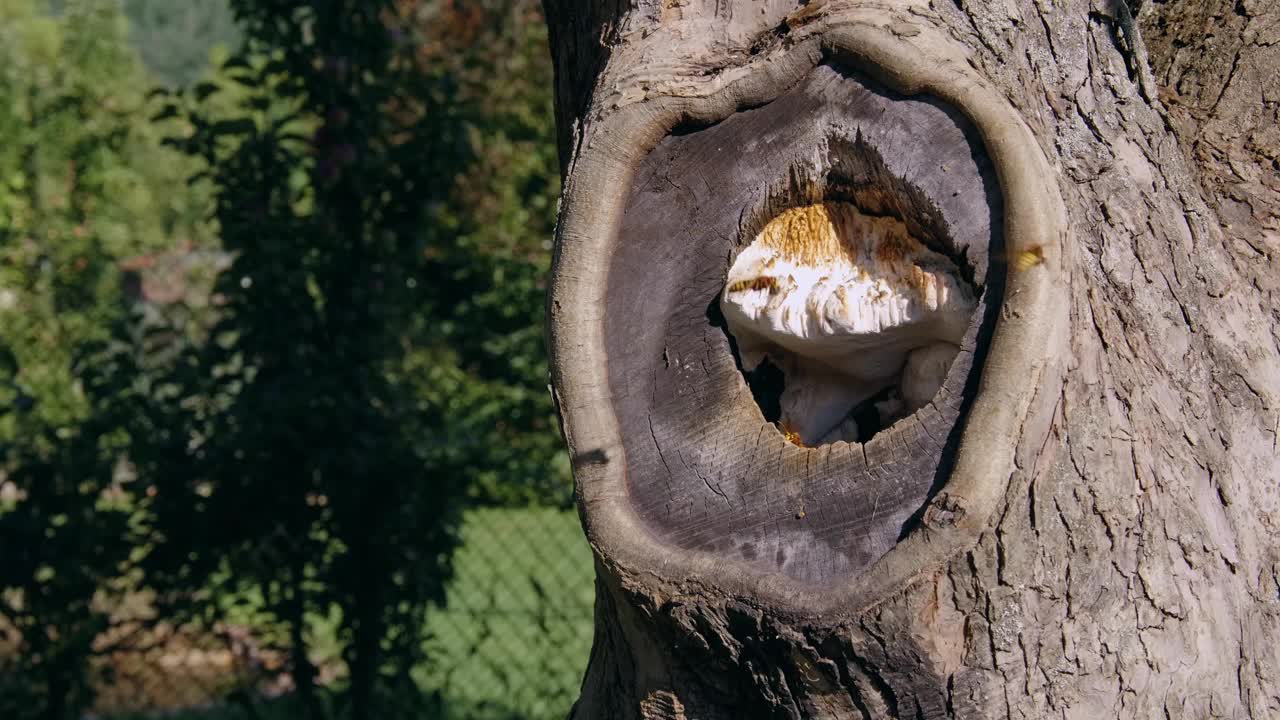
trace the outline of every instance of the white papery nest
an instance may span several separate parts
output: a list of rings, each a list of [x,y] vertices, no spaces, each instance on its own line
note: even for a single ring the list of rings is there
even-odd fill
[[[810,446],[842,440],[853,441],[862,435],[850,411],[878,395],[876,408],[882,427],[927,405],[941,387],[977,302],[952,259],[929,249],[909,234],[906,225],[896,218],[866,215],[848,202],[827,202],[788,209],[771,220],[733,262],[719,304],[736,341],[744,370],[751,371],[767,359],[781,370],[786,380],[780,401],[782,429],[797,442]]]

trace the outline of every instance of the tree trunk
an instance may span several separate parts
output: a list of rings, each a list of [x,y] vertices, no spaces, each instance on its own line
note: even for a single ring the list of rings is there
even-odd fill
[[[878,3],[764,0],[547,1],[565,185],[548,308],[554,389],[572,456],[583,523],[597,558],[596,640],[574,718],[1280,718],[1280,164],[1280,9],[1263,0],[1187,0],[1131,10],[1119,0],[894,0]],[[746,357],[722,310],[735,288],[726,281],[735,259],[786,208],[838,202],[899,223],[930,252],[949,258],[978,303],[933,402],[902,416],[863,403],[850,412],[859,433],[812,447],[798,445],[778,416],[778,391]],[[775,278],[762,276],[746,290],[774,293]]]

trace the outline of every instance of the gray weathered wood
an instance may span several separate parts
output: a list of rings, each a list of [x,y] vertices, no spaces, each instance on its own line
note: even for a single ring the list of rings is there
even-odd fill
[[[847,195],[872,214],[891,214],[906,221],[915,234],[964,262],[968,274],[986,281],[989,249],[1003,256],[999,233],[991,230],[991,214],[999,215],[999,190],[976,133],[961,115],[929,100],[904,98],[823,65],[781,97],[707,128],[687,129],[668,137],[643,160],[634,180],[609,273],[605,328],[609,375],[624,443],[633,502],[639,515],[660,537],[676,546],[703,549],[780,570],[797,581],[818,584],[863,570],[892,547],[924,504],[928,491],[945,480],[960,434],[957,419],[976,386],[974,350],[984,347],[994,320],[982,305],[974,318],[961,355],[934,406],[876,435],[869,443],[806,449],[788,443],[756,406],[736,364],[716,306],[734,250],[782,206]],[[999,305],[999,284],[993,282],[991,306]]]

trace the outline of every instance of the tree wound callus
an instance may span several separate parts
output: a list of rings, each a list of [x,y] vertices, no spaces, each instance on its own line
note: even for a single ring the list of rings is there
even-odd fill
[[[932,492],[945,482],[1000,300],[1003,266],[988,261],[1002,256],[1000,194],[979,139],[960,113],[925,97],[905,98],[828,66],[818,66],[795,88],[761,107],[743,110],[710,127],[677,129],[642,161],[628,197],[609,273],[605,326],[610,388],[624,441],[629,502],[654,535],[677,547],[709,551],[816,585],[847,577],[880,558],[911,526]]]

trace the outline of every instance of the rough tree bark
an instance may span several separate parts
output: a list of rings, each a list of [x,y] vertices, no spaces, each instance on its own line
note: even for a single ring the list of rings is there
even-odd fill
[[[1280,718],[1280,12],[1271,0],[1167,0],[1132,11],[1120,0],[547,0],[565,189],[549,305],[553,382],[575,467],[580,511],[598,562],[596,641],[574,718]],[[835,194],[870,212],[894,216],[964,264],[982,299],[962,350],[933,404],[862,442],[807,448],[788,443],[756,405],[714,304],[733,256],[777,209]]]

